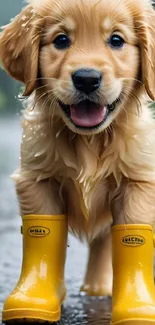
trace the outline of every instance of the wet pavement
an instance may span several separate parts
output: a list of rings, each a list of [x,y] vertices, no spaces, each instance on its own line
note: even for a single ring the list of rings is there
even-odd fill
[[[19,116],[6,119],[0,117],[0,311],[2,310],[3,302],[15,285],[19,276],[21,265],[21,260],[22,238],[20,232],[20,227],[21,221],[18,212],[18,206],[14,189],[14,185],[9,176],[18,166],[19,160],[19,148],[21,135],[20,124],[20,118]],[[63,308],[61,324],[72,325],[86,324],[93,325],[110,324],[111,300],[107,298],[91,298],[79,293],[79,289],[82,283],[87,257],[87,248],[72,237],[69,237],[69,244],[66,268],[66,279],[68,291],[68,296]]]

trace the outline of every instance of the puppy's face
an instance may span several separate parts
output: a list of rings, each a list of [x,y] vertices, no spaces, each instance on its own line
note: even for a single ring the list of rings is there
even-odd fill
[[[44,93],[45,93],[45,84],[48,88],[47,95],[53,114],[60,116],[72,131],[82,134],[93,134],[101,132],[111,124],[122,111],[130,106],[125,104],[135,97],[137,88],[143,84],[149,96],[154,100],[155,76],[155,43],[154,39],[155,23],[155,16],[151,4],[151,0],[56,0],[29,0],[30,4],[2,33],[0,37],[0,56],[6,70],[15,78],[25,83],[26,87],[25,95],[29,95],[38,85],[36,81],[38,76]]]
[[[138,47],[138,39],[135,33],[132,16],[128,7],[124,1],[94,0],[89,1],[69,0],[66,7],[66,1],[60,0],[53,3],[51,23],[50,22],[50,16],[44,31],[40,52],[40,67],[41,77],[47,78],[45,82],[49,85],[57,102],[57,114],[60,114],[67,125],[75,132],[89,134],[101,132],[114,120],[121,110],[123,110],[127,99],[133,91],[133,86],[138,75],[139,69],[140,55]]]

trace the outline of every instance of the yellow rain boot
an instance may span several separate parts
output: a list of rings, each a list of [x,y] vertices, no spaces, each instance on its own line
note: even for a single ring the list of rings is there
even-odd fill
[[[7,299],[4,304],[4,308],[2,314],[3,323],[10,320],[18,320],[43,321],[54,322],[60,320],[61,310],[61,305],[65,298],[66,294],[66,290],[64,280],[64,269],[66,253],[67,239],[67,221],[65,215],[55,215],[51,216],[37,215],[31,215],[27,216],[24,216],[23,221],[22,234],[23,232],[23,260],[21,276],[17,285],[10,296]]]
[[[154,253],[153,240],[153,234],[152,227],[148,225],[121,225],[119,226],[114,226],[112,230],[113,244],[113,290],[112,313],[112,320],[111,325],[155,325],[155,290],[154,285],[153,262]]]

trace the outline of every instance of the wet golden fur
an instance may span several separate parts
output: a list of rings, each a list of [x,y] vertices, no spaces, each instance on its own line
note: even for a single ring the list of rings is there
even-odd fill
[[[14,175],[22,215],[31,213],[38,214],[50,214],[67,213],[70,227],[79,236],[85,234],[90,240],[108,233],[113,219],[113,223],[148,223],[155,227],[155,122],[147,102],[149,97],[155,100],[155,16],[150,0],[144,0],[42,0],[30,0],[28,6],[5,28],[0,37],[0,55],[4,66],[8,73],[25,84],[25,96],[32,95],[28,108],[24,110],[23,127],[23,136],[21,148],[21,167]],[[95,68],[102,71],[104,77],[99,94],[101,102],[111,103],[123,91],[123,97],[121,102],[103,125],[99,129],[87,132],[77,129],[67,118],[58,105],[57,98],[61,99],[65,103],[71,103],[75,95],[71,79],[71,73],[82,67]],[[55,49],[52,43],[55,36],[62,31],[69,34],[73,44],[67,51],[59,51]],[[126,43],[123,49],[116,51],[107,46],[107,39],[113,31],[118,31],[125,39]]]

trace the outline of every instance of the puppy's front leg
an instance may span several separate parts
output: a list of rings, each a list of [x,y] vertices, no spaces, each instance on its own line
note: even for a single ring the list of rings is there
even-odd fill
[[[39,214],[44,215],[55,215],[64,214],[65,212],[65,207],[59,192],[59,185],[55,180],[51,179],[49,179],[38,182],[26,179],[27,180],[20,179],[20,176],[16,181],[16,190],[19,202],[21,216],[26,215],[32,214],[39,215]]]
[[[67,221],[64,212],[64,206],[59,194],[59,187],[56,181],[49,180],[38,182],[28,180],[24,180],[19,177],[16,181],[16,186],[23,223],[22,231],[23,237],[23,260],[21,276],[17,286],[5,302],[3,312],[3,321],[7,321],[15,319],[22,321],[23,319],[53,322],[59,321],[61,313],[61,305],[66,295],[66,290],[64,280],[64,269],[66,253],[67,239]]]
[[[90,243],[89,248],[89,256],[87,265],[87,269],[85,277],[83,286],[81,287],[81,291],[85,291],[88,295],[93,296],[111,296],[112,294],[112,257],[111,250],[112,252],[111,243],[111,232],[106,231],[108,232],[107,233],[96,238]]]
[[[153,242],[153,234],[152,227],[155,223],[155,209],[154,205],[155,191],[155,183],[151,183],[143,182],[139,183],[128,181],[124,182],[120,192],[116,193],[111,202],[112,212],[115,226],[112,229],[113,251],[113,300],[112,323],[113,325],[118,324],[153,324],[155,319],[155,293],[154,286],[153,263],[153,255],[154,251]]]
[[[121,224],[149,224],[155,227],[155,183],[143,182],[137,182],[125,180],[119,190],[115,192],[111,201],[111,207],[114,225]]]

